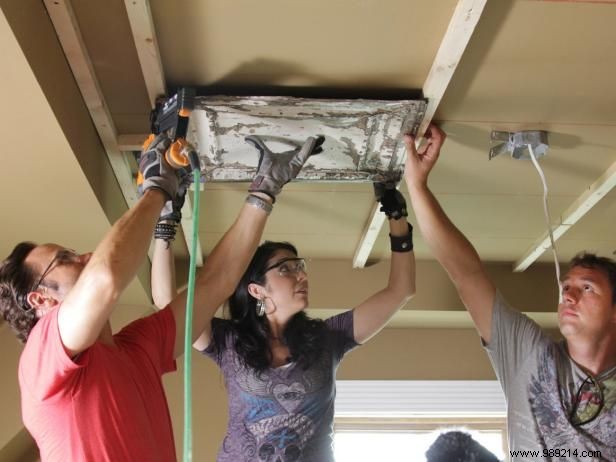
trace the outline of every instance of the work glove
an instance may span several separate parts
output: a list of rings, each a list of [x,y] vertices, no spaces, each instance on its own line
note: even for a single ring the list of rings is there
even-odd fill
[[[272,198],[274,202],[276,197],[280,192],[283,186],[290,181],[295,178],[308,158],[312,155],[322,152],[322,145],[325,139],[323,136],[309,137],[300,148],[281,153],[274,153],[269,150],[260,137],[251,135],[246,137],[245,141],[253,145],[259,152],[259,160],[257,168],[257,172],[249,188],[249,192],[261,192],[266,194]]]
[[[142,195],[146,190],[154,188],[162,191],[171,199],[175,197],[179,186],[179,176],[176,170],[171,167],[165,159],[165,153],[172,142],[166,134],[162,133],[155,137],[153,141],[143,150],[139,160],[139,171],[143,179],[139,189]]]
[[[405,198],[396,187],[397,181],[388,180],[387,181],[377,182],[373,182],[374,191],[376,200],[381,203],[380,211],[385,213],[388,218],[396,220],[408,216]]]
[[[179,179],[179,185],[176,194],[173,199],[167,201],[163,207],[158,222],[167,221],[171,221],[176,224],[180,223],[182,217],[181,212],[184,204],[187,191],[193,179],[191,172],[190,167],[184,167],[177,170],[177,172]]]

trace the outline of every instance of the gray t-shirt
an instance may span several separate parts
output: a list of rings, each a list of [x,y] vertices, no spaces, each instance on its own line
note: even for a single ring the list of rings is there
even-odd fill
[[[353,334],[353,310],[326,319],[326,339],[322,353],[318,361],[306,370],[292,362],[276,368],[270,368],[260,375],[242,366],[234,348],[235,334],[226,335],[224,349],[219,361],[211,345],[203,353],[213,359],[220,367],[225,379],[229,404],[229,420],[227,432],[217,458],[217,462],[240,462],[247,461],[324,462],[333,461],[332,443],[336,369],[344,354],[356,346]],[[230,321],[216,319],[212,324],[213,330]]]
[[[507,408],[510,456],[512,461],[616,461],[616,367],[601,373],[597,378],[603,390],[604,406],[597,418],[583,425],[575,426],[571,424],[570,417],[578,391],[588,376],[568,355],[565,342],[557,343],[545,334],[537,324],[526,316],[506,305],[501,295],[497,293],[493,311],[491,342],[486,348],[507,400]],[[592,395],[581,393],[581,401],[595,399]]]

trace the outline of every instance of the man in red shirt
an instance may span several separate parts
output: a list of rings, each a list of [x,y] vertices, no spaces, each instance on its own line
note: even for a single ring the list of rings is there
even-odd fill
[[[162,374],[175,370],[175,358],[183,353],[186,292],[181,293],[165,309],[130,324],[114,335],[109,324],[109,318],[120,295],[136,273],[146,254],[154,226],[165,203],[176,196],[179,176],[163,159],[170,142],[165,136],[158,136],[141,156],[140,167],[144,180],[142,198],[116,222],[93,253],[79,254],[55,244],[20,243],[0,266],[0,312],[25,345],[19,364],[19,379],[24,423],[37,442],[43,462],[92,461],[172,461],[176,459],[170,417],[161,379]],[[250,193],[235,222],[211,253],[197,277],[193,323],[193,341],[198,337],[219,305],[230,296],[254,253],[273,203],[282,186],[296,176],[308,156],[319,151],[319,140],[310,137],[301,150],[277,156],[262,151],[257,176],[249,189]]]

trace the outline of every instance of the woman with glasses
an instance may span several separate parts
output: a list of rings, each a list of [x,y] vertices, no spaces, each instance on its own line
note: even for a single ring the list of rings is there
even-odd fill
[[[308,307],[309,289],[308,268],[294,246],[286,242],[265,242],[257,250],[234,293],[228,301],[229,319],[213,319],[211,324],[194,346],[216,362],[224,374],[229,400],[229,421],[226,435],[218,455],[218,462],[267,461],[333,461],[332,443],[336,368],[346,352],[364,343],[381,330],[396,311],[410,299],[415,289],[415,271],[412,241],[412,228],[406,221],[406,203],[394,183],[375,184],[376,195],[388,217],[392,252],[389,280],[386,286],[353,309],[324,320],[308,318],[304,310]]]

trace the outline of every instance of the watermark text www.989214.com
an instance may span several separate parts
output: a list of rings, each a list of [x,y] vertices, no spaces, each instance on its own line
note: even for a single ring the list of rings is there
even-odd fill
[[[561,458],[569,458],[574,457],[583,459],[588,458],[589,460],[601,458],[601,451],[584,450],[559,448],[557,449],[546,449],[533,451],[531,450],[526,450],[510,451],[510,455],[512,458],[521,457],[537,457],[550,458],[554,457]]]

